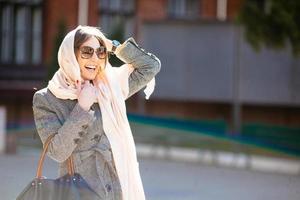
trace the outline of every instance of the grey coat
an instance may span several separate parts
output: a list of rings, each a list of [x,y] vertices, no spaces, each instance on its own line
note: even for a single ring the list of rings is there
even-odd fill
[[[99,199],[112,200],[120,200],[122,192],[112,156],[112,153],[109,141],[104,132],[102,125],[101,112],[98,104],[93,104],[88,112],[83,110],[79,105],[77,100],[67,100],[59,99],[52,94],[46,87],[36,92],[33,97],[33,109],[36,128],[43,144],[51,134],[56,134],[49,146],[48,154],[51,158],[59,163],[59,176],[63,175],[67,173],[67,166],[66,159],[72,154],[74,159],[75,171],[81,174],[87,182],[99,195]],[[138,46],[134,40],[131,38],[124,42],[117,56],[126,63],[130,63],[135,68],[129,78],[129,97],[145,86],[160,70],[160,60],[152,54],[146,52]]]

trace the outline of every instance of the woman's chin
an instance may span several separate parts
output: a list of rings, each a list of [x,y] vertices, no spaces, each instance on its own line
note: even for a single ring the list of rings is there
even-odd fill
[[[87,81],[92,80],[94,80],[96,78],[96,74],[94,75],[86,75],[81,77],[86,81],[87,79]]]

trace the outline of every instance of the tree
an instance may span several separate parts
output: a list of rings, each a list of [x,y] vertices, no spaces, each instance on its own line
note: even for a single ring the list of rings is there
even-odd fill
[[[300,1],[298,0],[244,0],[244,4],[242,8],[238,17],[238,22],[245,27],[245,35],[246,39],[254,49],[259,50],[264,45],[272,48],[279,49],[283,48],[288,44],[290,45],[293,53],[297,57],[300,53]]]

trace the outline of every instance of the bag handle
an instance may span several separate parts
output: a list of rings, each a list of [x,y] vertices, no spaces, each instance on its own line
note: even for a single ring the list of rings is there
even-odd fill
[[[52,139],[55,135],[55,134],[51,135],[50,135],[45,142],[38,164],[37,172],[36,174],[36,178],[42,178],[42,170],[45,157],[46,153],[48,149],[48,147]],[[73,159],[72,155],[67,159],[68,169],[68,174],[72,176],[74,175],[74,166]]]

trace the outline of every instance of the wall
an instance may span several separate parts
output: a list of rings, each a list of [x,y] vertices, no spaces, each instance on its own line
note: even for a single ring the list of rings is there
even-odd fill
[[[292,81],[296,75],[299,77],[300,73],[295,75],[295,60],[292,56],[289,50],[276,51],[268,49],[264,49],[260,52],[254,52],[244,40],[241,35],[240,45],[237,49],[238,38],[235,26],[230,23],[203,23],[166,22],[157,24],[151,23],[144,24],[142,29],[141,40],[143,46],[148,50],[158,55],[162,63],[162,68],[160,73],[157,77],[157,88],[153,97],[157,99],[176,100],[205,101],[229,103],[233,102],[233,95],[234,85],[233,75],[238,57],[240,64],[238,68],[239,94],[239,98],[243,103],[261,105],[269,104],[273,105],[300,106],[300,100],[299,95],[300,87]]]

